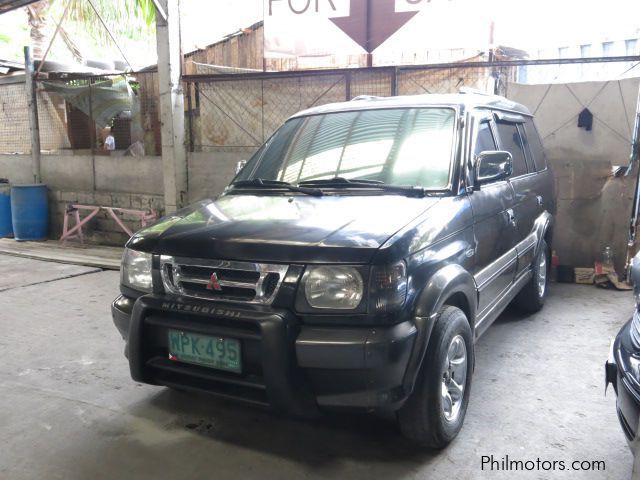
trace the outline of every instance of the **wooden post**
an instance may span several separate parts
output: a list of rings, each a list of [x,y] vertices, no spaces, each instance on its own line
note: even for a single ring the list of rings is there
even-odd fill
[[[398,67],[393,67],[391,70],[391,96],[397,96],[398,94]]]
[[[192,82],[186,82],[187,92],[187,103],[188,117],[187,115],[188,123],[188,136],[189,152],[194,152],[194,146],[193,123],[192,86]]]
[[[185,116],[184,99],[181,76],[182,63],[180,41],[180,0],[156,0],[155,4],[160,6],[165,14],[165,19],[160,12],[156,17],[156,36],[158,60],[158,76],[161,129],[163,174],[165,213],[172,213],[184,206],[187,200],[188,179],[187,162],[187,155],[185,141]]]
[[[352,99],[351,96],[351,88],[352,78],[351,71],[347,70],[345,72],[345,93],[346,101],[350,101]]]
[[[33,179],[34,183],[41,183],[40,140],[37,104],[37,93],[34,72],[34,66],[30,46],[24,46],[25,68],[25,82],[30,123],[31,145],[32,169]]]

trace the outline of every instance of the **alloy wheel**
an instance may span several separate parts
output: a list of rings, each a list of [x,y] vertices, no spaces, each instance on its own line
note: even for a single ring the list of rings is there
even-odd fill
[[[467,350],[465,342],[461,335],[456,335],[451,341],[448,349],[443,372],[441,386],[442,408],[445,419],[450,422],[456,421],[459,415],[465,392],[467,373]]]

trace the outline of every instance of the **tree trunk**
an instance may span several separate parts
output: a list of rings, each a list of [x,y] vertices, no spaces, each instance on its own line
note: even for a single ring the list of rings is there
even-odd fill
[[[34,60],[42,60],[48,46],[51,41],[51,37],[53,30],[48,28],[48,13],[49,2],[46,0],[41,0],[26,7],[28,18],[28,22],[30,29],[30,33],[32,52]],[[83,56],[81,51],[63,27],[61,26],[58,33],[75,60],[79,63],[83,63]]]
[[[45,51],[48,44],[49,36],[47,30],[46,11],[48,7],[48,2],[45,0],[41,0],[26,7],[30,32],[33,60],[42,60]]]

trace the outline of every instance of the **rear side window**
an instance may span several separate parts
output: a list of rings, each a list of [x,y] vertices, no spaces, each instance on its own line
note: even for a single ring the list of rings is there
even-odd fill
[[[538,171],[544,170],[547,166],[543,146],[536,128],[531,118],[524,123],[525,132],[529,143],[530,150],[537,170]]]
[[[517,127],[523,144],[526,160],[527,168],[529,172],[535,172],[536,170],[534,162],[532,157],[528,140],[527,136],[525,132],[523,124],[518,124]]]
[[[524,143],[520,135],[516,123],[497,122],[498,135],[500,139],[501,149],[510,152],[513,158],[513,170],[512,177],[523,175],[528,173],[524,149]]]

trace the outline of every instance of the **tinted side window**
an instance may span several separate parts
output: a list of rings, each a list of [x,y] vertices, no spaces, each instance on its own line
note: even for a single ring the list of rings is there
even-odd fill
[[[524,151],[526,159],[527,168],[529,172],[535,172],[536,168],[533,160],[530,148],[528,141],[528,138],[525,132],[523,124],[518,124],[517,126],[520,136],[522,140]]]
[[[505,150],[511,153],[513,158],[513,170],[512,177],[516,177],[528,173],[527,168],[524,150],[524,145],[516,124],[512,123],[497,122],[497,129],[501,145],[501,149]]]
[[[539,135],[532,119],[528,119],[524,125],[529,144],[530,150],[533,157],[537,172],[545,169],[547,165],[542,143]]]
[[[479,125],[474,151],[474,157],[483,151],[492,151],[497,150],[496,143],[491,130],[489,122],[484,121]]]

